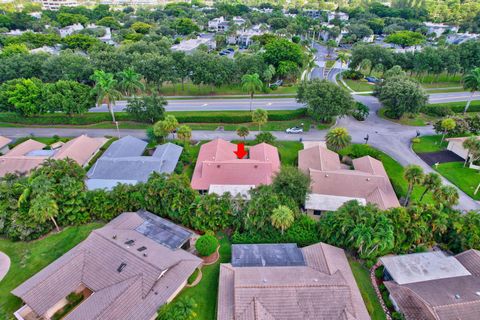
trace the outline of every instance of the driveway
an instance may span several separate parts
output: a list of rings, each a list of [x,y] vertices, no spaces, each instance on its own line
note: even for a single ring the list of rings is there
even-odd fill
[[[425,153],[419,153],[418,156],[430,166],[433,166],[438,163],[438,164],[450,162],[464,162],[464,159],[459,156],[456,154],[449,150],[442,150],[444,151]]]

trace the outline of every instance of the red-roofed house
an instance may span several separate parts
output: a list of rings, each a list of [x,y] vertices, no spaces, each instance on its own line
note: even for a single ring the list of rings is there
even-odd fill
[[[246,191],[254,187],[262,184],[267,185],[271,183],[275,173],[279,171],[280,167],[280,162],[277,148],[265,143],[258,144],[249,148],[249,156],[244,159],[238,159],[236,154],[233,152],[237,150],[237,145],[221,139],[216,139],[201,146],[191,183],[193,189],[204,191],[210,190],[212,185],[218,189],[228,191],[230,185],[236,192],[244,186]],[[217,186],[224,186],[220,188]]]
[[[314,215],[319,215],[324,211],[333,211],[337,209],[344,203],[351,200],[357,200],[360,204],[372,203],[376,204],[380,209],[386,209],[400,206],[399,202],[385,170],[381,162],[369,156],[363,157],[353,160],[354,171],[342,166],[338,154],[320,146],[316,146],[299,151],[299,169],[311,177],[311,194],[308,195],[305,207],[308,213]]]

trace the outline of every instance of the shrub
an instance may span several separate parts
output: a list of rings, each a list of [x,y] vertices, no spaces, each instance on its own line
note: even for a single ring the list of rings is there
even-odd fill
[[[358,80],[363,79],[364,77],[364,75],[359,71],[354,70],[350,69],[342,73],[343,78],[347,79]]]
[[[450,107],[443,105],[435,106],[437,105],[427,105],[422,108],[421,112],[431,116],[442,117],[450,116],[454,113]]]
[[[274,144],[274,143],[276,139],[274,135],[273,137],[273,134],[269,132],[261,132],[255,136],[255,141],[257,144],[260,143]]]
[[[384,268],[385,267],[382,266],[378,267],[375,271],[375,277],[379,279],[381,279],[383,276]]]
[[[361,121],[365,121],[369,114],[369,108],[365,105],[361,103],[357,102],[356,105],[355,109],[352,114],[352,115],[356,120]]]
[[[200,256],[208,256],[212,254],[216,251],[216,249],[218,246],[218,241],[214,236],[207,234],[205,234],[197,239],[196,244],[195,242],[195,247]]]
[[[414,144],[420,143],[421,139],[419,138],[414,138],[410,141]]]

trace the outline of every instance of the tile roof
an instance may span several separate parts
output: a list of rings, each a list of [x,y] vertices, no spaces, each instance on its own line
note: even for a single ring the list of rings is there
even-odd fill
[[[146,215],[139,213],[123,213],[102,228],[93,231],[88,238],[12,291],[14,295],[18,296],[38,314],[42,315],[64,297],[83,284],[94,292],[64,319],[117,319],[148,320],[155,314],[159,307],[167,302],[185,282],[193,272],[201,263],[200,259],[181,249],[173,250],[144,235],[136,230],[145,220]],[[122,263],[126,264],[121,273],[117,270]],[[148,249],[142,251],[136,250],[143,246]],[[134,243],[126,243],[134,239]]]
[[[432,320],[475,320],[479,319],[480,309],[480,278],[478,274],[480,263],[480,252],[476,250],[469,250],[454,257],[449,258],[456,259],[473,274],[469,275],[452,276],[448,277],[404,284],[399,284],[394,280],[384,282],[391,296],[402,312],[407,320],[415,320],[419,319]],[[442,261],[438,261],[434,264],[441,264],[436,268],[441,268]],[[421,268],[428,268],[428,265]]]
[[[139,182],[146,182],[153,172],[164,173],[168,174],[173,172],[181,155],[183,148],[177,145],[170,143],[159,145],[151,156],[142,156],[147,144],[145,141],[130,136],[126,136],[114,142],[97,161],[92,167],[87,174],[88,178],[86,182],[87,186],[90,190],[95,189],[111,189],[116,185],[120,183],[135,184]]]
[[[400,206],[397,198],[384,167],[380,161],[368,156],[353,160],[354,170],[342,169],[340,160],[337,154],[321,146],[315,146],[299,151],[299,169],[310,175],[312,183],[311,188],[311,193],[316,194],[365,199],[368,202],[377,204],[380,209],[386,209]]]
[[[208,190],[211,184],[222,185],[253,185],[270,184],[275,173],[279,171],[280,167],[280,161],[277,148],[273,146],[263,143],[253,146],[249,148],[250,159],[238,159],[234,152],[237,150],[237,145],[221,139],[216,139],[201,146],[191,183],[193,189],[200,190]]]
[[[6,137],[2,136],[0,136],[0,149],[6,146],[12,142],[12,140]]]
[[[37,141],[30,139],[21,143],[2,156],[0,156],[0,178],[8,173],[27,173],[43,163],[43,161],[49,158],[56,159],[62,159],[69,158],[77,162],[79,165],[84,166],[89,160],[100,148],[105,142],[106,138],[92,138],[82,135],[67,142],[58,149],[51,151],[41,150],[47,146]]]
[[[316,319],[330,320],[347,319],[370,319],[349,266],[343,250],[321,243],[301,249],[306,261],[306,265],[296,266],[235,267],[230,264],[221,264],[218,300],[217,320],[222,320],[245,319],[243,320],[272,319],[278,320],[303,319],[307,320]]]

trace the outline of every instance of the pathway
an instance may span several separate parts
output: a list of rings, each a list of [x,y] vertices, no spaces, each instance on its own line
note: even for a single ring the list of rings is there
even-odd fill
[[[5,277],[8,272],[10,268],[10,263],[11,265],[10,259],[5,253],[1,252],[0,253],[0,281]]]

